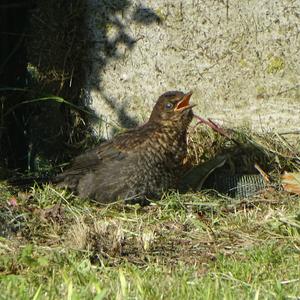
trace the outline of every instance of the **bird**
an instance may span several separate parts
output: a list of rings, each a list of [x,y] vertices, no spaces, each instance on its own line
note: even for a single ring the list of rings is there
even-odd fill
[[[187,129],[193,118],[193,110],[194,104],[189,104],[193,92],[184,93],[180,91],[168,91],[159,97],[148,120],[144,125],[130,129],[117,135],[113,138],[76,157],[64,171],[56,176],[55,181],[57,186],[71,190],[81,198],[89,198],[101,203],[111,203],[119,200],[142,203],[151,199],[160,199],[163,194],[171,189],[175,189],[187,154]]]

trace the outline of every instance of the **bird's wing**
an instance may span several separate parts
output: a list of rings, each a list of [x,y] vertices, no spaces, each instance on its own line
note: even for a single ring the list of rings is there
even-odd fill
[[[66,176],[78,175],[86,172],[95,170],[101,167],[101,164],[104,164],[123,160],[128,156],[129,152],[133,153],[146,141],[149,136],[150,131],[146,131],[142,128],[130,130],[121,134],[120,134],[110,141],[103,143],[91,150],[80,155],[75,158],[67,169],[62,173],[57,176],[57,180],[62,179]]]
[[[71,175],[77,175],[84,174],[90,171],[97,169],[104,161],[111,160],[120,159],[125,158],[121,151],[116,147],[114,146],[112,141],[106,142],[97,147],[82,154],[74,158],[73,160],[64,172],[58,175],[57,178],[59,180]]]

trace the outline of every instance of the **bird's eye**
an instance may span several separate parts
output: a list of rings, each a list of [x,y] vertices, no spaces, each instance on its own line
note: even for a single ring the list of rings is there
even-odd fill
[[[170,109],[173,108],[173,104],[169,102],[170,103],[166,103],[165,107],[166,109]]]

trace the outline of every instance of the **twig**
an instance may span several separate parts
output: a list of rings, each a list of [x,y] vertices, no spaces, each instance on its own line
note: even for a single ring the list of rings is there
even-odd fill
[[[226,0],[226,20],[228,24],[229,18],[229,0]]]
[[[255,163],[254,168],[255,166],[255,168],[262,176],[267,183],[270,183],[270,180],[268,174],[262,170],[262,168],[257,164],[259,163]]]

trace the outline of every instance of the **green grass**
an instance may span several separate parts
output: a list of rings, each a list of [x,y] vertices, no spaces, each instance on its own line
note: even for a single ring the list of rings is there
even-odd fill
[[[267,192],[263,195],[246,200],[236,200],[210,196],[204,193],[180,195],[176,193],[168,194],[159,202],[147,207],[117,204],[106,207],[81,200],[71,195],[48,186],[41,189],[35,186],[29,194],[15,193],[18,205],[16,207],[6,204],[13,194],[3,185],[1,189],[0,215],[1,221],[8,228],[4,237],[0,238],[0,299],[296,299],[300,297],[300,224],[299,220],[300,208],[300,197],[281,192]]]

